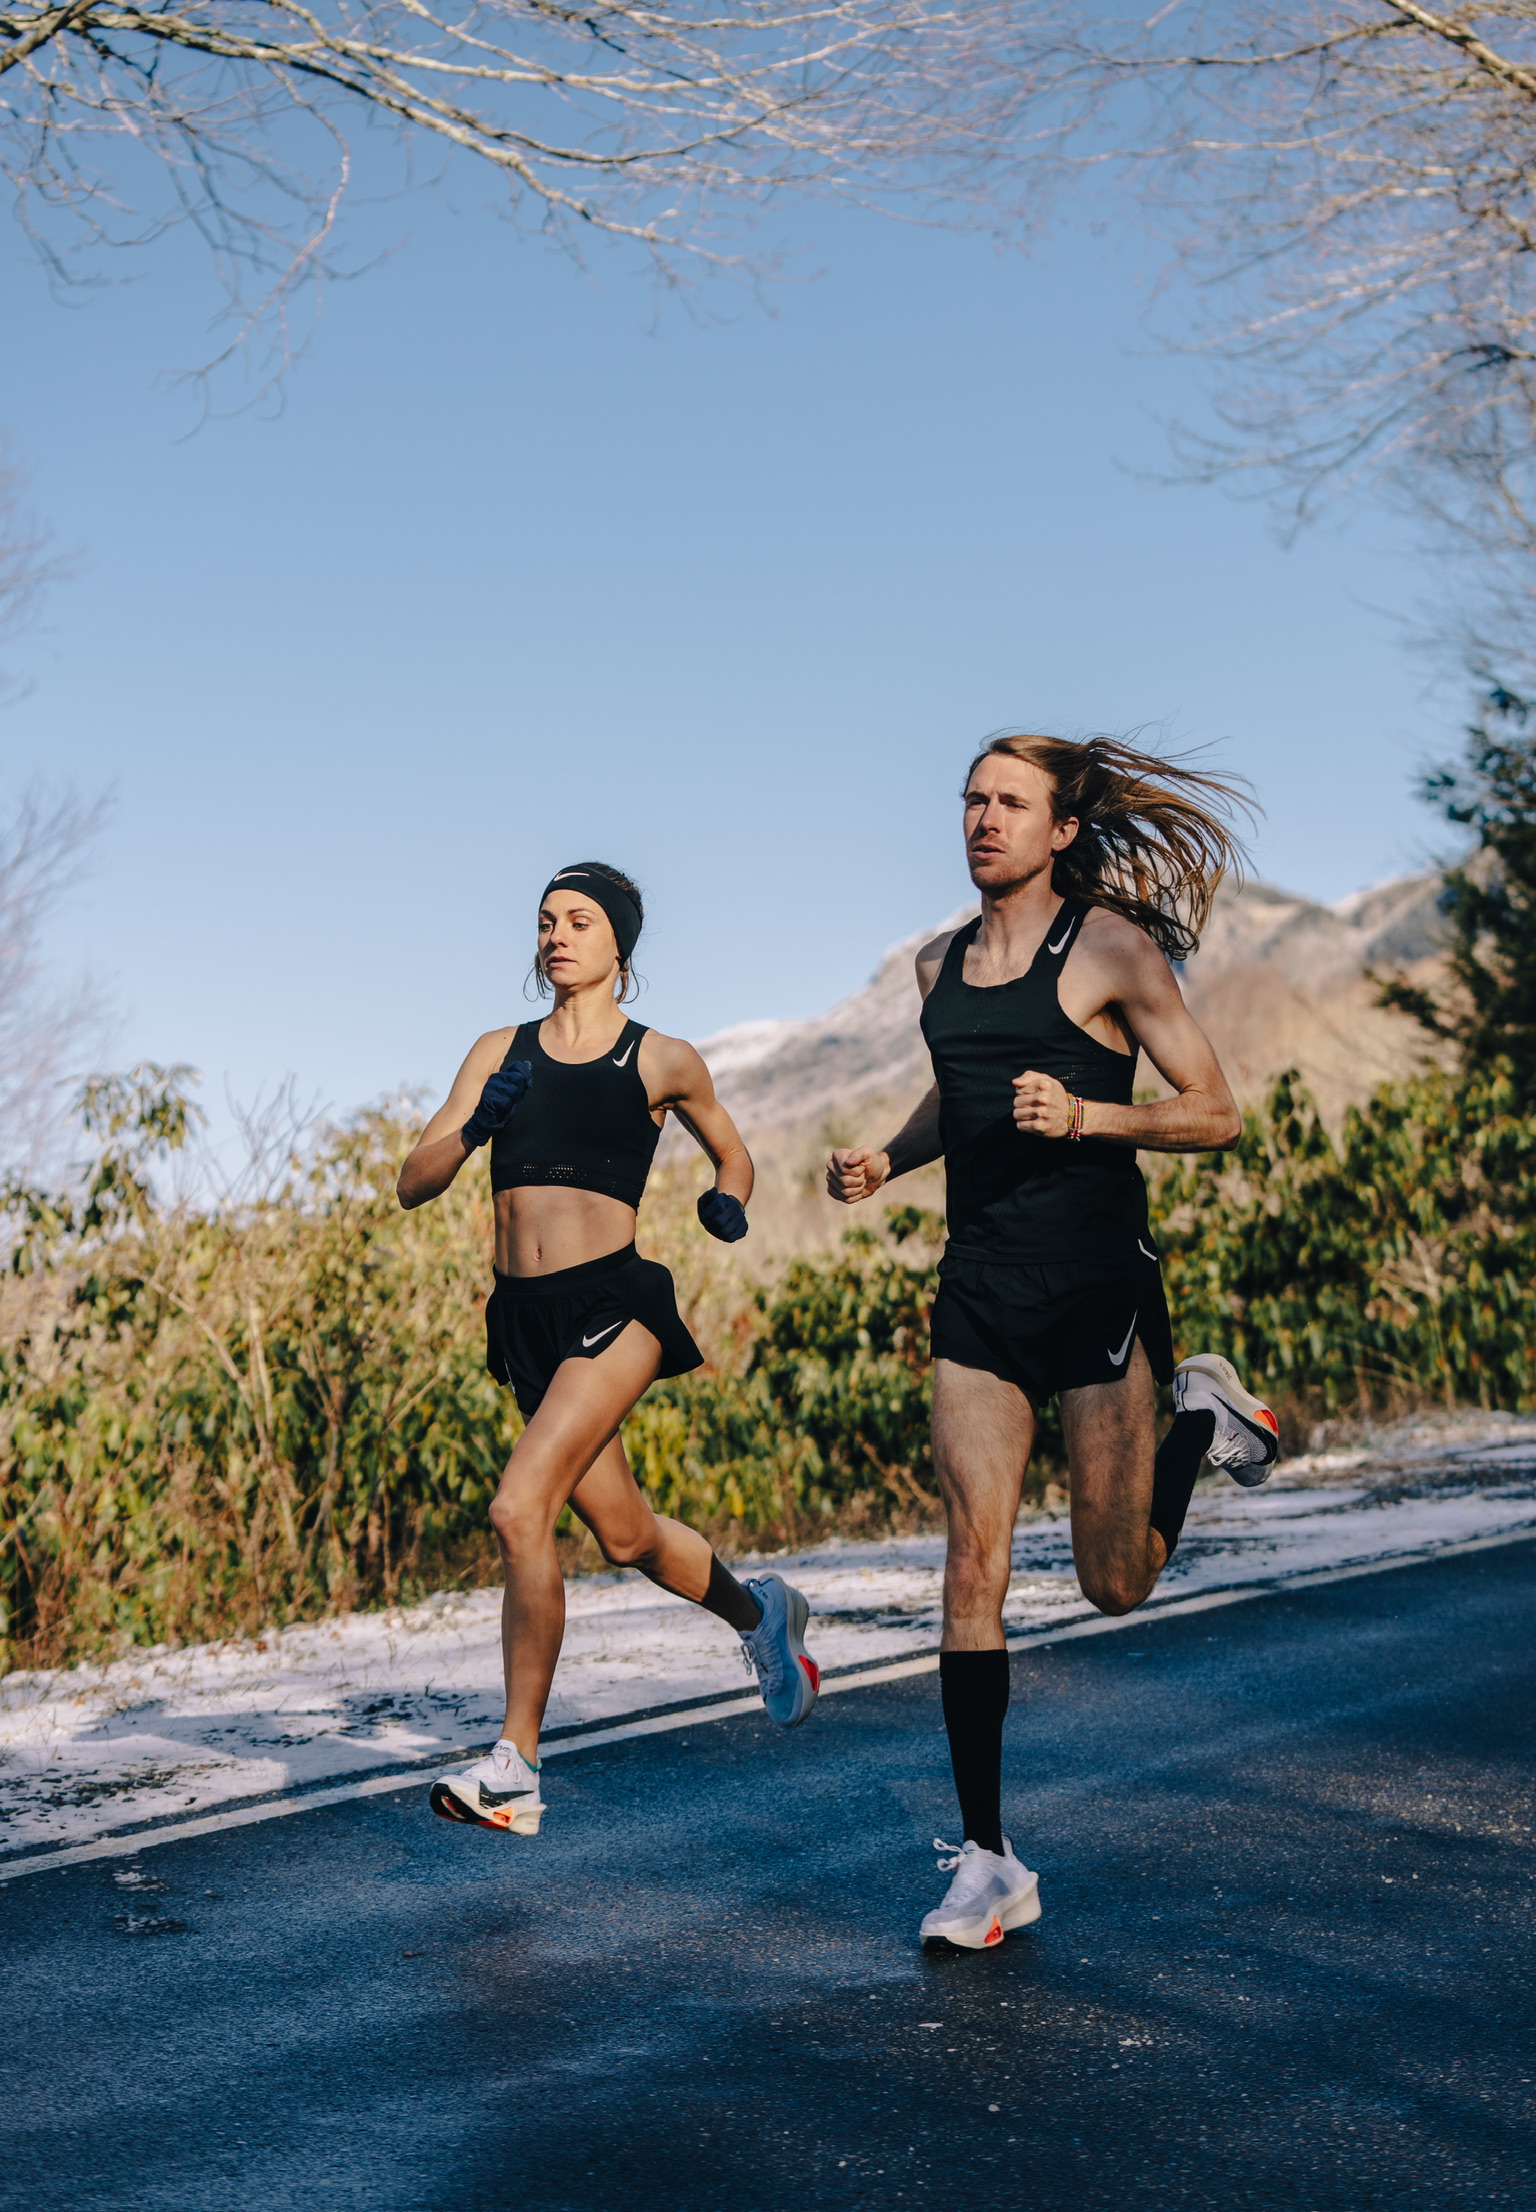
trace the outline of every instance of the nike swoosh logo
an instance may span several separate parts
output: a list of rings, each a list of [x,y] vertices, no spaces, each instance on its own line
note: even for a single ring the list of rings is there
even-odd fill
[[[615,1067],[623,1067],[627,1062],[634,1048],[633,1038],[622,1056],[615,1058],[612,1063]]]
[[[1135,1332],[1137,1315],[1133,1313],[1133,1319],[1126,1337],[1118,1351],[1109,1351],[1108,1356],[1111,1364],[1117,1366],[1125,1359],[1131,1345]]]
[[[1157,1262],[1159,1256],[1154,1252],[1149,1250],[1138,1237],[1138,1249],[1150,1260]]]
[[[603,1330],[591,1336],[584,1335],[582,1340],[583,1348],[589,1348],[614,1330],[623,1326],[623,1321],[606,1326]]]
[[[1059,941],[1054,945],[1047,945],[1047,952],[1054,957],[1068,942],[1075,926],[1075,921],[1070,924]]]

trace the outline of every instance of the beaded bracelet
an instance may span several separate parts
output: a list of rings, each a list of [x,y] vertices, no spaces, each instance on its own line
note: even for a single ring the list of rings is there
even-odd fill
[[[1069,1125],[1067,1136],[1069,1141],[1077,1141],[1083,1136],[1084,1100],[1075,1094],[1069,1094]]]

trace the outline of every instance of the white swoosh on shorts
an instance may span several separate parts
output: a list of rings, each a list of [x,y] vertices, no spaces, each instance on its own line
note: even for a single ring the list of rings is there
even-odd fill
[[[1157,1262],[1158,1256],[1155,1252],[1149,1250],[1138,1237],[1138,1249],[1150,1260]]]
[[[627,1062],[634,1048],[633,1038],[622,1056],[615,1058],[612,1063],[617,1067],[623,1067]]]
[[[1112,1365],[1118,1366],[1125,1358],[1129,1350],[1135,1331],[1137,1315],[1133,1314],[1132,1323],[1125,1339],[1118,1351],[1109,1351],[1108,1356]]]
[[[598,1332],[592,1336],[584,1335],[582,1340],[583,1348],[589,1348],[614,1330],[623,1326],[622,1321],[607,1326],[604,1330]]]

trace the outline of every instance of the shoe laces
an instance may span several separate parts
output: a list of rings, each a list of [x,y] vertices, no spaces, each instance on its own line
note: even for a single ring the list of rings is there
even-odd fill
[[[763,1607],[763,1618],[756,1629],[741,1635],[741,1649],[747,1671],[757,1679],[765,1693],[775,1691],[781,1687],[784,1679],[781,1650],[777,1639],[763,1633],[767,1627],[767,1608],[763,1600],[758,1598]]]
[[[937,1871],[952,1873],[953,1877],[946,1901],[963,1898],[973,1889],[983,1886],[988,1877],[987,1856],[977,1847],[967,1850],[963,1844],[957,1847],[935,1837],[934,1849],[942,1854],[937,1863]]]
[[[1222,1468],[1247,1464],[1251,1458],[1259,1456],[1253,1452],[1247,1439],[1236,1429],[1218,1427],[1205,1456],[1215,1465]]]

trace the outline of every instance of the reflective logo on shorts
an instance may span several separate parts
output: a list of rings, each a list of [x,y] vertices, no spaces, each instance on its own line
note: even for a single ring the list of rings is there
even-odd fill
[[[1108,1356],[1111,1364],[1118,1367],[1127,1357],[1135,1332],[1137,1315],[1133,1314],[1133,1319],[1124,1342],[1118,1351],[1110,1350]]]
[[[1141,1241],[1138,1236],[1138,1248],[1144,1256],[1156,1263],[1158,1262],[1158,1255],[1154,1252],[1149,1250]]]
[[[582,1340],[583,1348],[589,1348],[614,1330],[623,1326],[623,1322],[621,1321],[607,1326],[602,1330],[591,1336],[584,1335]]]

